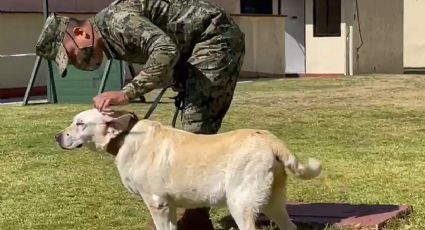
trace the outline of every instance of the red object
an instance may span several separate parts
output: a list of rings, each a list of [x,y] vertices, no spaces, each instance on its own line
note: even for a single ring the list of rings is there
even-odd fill
[[[27,88],[1,88],[0,91],[0,99],[19,98],[24,97],[26,89]],[[40,96],[47,95],[47,87],[45,86],[41,86],[37,87],[33,87],[31,94],[31,96]]]
[[[300,226],[320,227],[331,226],[342,227],[354,229],[380,229],[386,225],[389,221],[409,215],[413,210],[411,206],[403,205],[359,205],[345,204],[323,203],[311,204],[295,203],[291,203],[286,206],[293,222]],[[258,217],[257,221],[259,225],[269,225],[269,220],[263,215]]]

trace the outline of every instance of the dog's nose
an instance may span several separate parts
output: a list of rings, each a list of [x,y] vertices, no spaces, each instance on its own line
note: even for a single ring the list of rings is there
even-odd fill
[[[60,140],[62,136],[62,134],[61,133],[57,133],[55,136],[56,141],[59,142],[60,142]]]

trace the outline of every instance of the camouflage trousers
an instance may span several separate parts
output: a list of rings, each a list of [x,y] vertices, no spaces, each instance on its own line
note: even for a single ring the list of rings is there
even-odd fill
[[[203,42],[198,43],[195,47],[186,69],[187,75],[185,79],[182,115],[182,122],[184,130],[195,133],[208,134],[212,134],[217,133],[221,126],[222,121],[230,106],[241,68],[245,52],[244,35],[236,26],[233,31],[229,31],[230,35],[223,34]]]

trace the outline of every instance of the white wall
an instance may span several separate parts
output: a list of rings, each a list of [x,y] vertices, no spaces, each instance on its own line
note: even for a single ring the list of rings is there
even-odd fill
[[[340,12],[343,19],[341,26],[341,37],[314,37],[313,30],[313,0],[306,0],[305,4],[306,4],[305,12],[306,18],[306,74],[346,74],[346,42],[345,38],[346,34],[345,11]],[[347,1],[342,0],[341,5],[343,9]]]
[[[404,0],[404,63],[404,67],[423,68],[425,67],[425,12],[425,0]]]
[[[305,11],[304,0],[282,0],[282,14],[287,15],[285,26],[285,55],[286,73],[297,74],[304,74],[306,70],[305,65],[306,58],[305,53],[306,53],[305,42]]]

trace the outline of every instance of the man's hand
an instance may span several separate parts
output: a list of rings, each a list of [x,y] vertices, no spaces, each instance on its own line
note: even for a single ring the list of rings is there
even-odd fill
[[[118,91],[115,91],[111,92],[106,92],[95,97],[93,99],[94,104],[96,109],[102,112],[103,111],[107,110],[109,106],[124,105],[128,104],[129,100],[126,95],[122,92]]]

